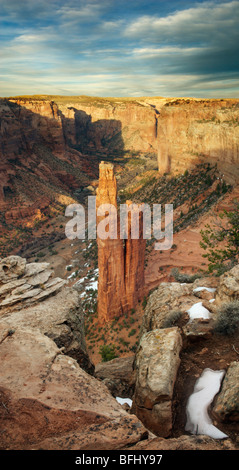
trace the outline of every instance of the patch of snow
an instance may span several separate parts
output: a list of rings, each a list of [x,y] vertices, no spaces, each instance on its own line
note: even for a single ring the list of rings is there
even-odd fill
[[[92,289],[97,290],[98,288],[98,281],[92,281],[91,284],[90,282],[86,288],[86,290]]]
[[[215,301],[215,298],[211,299],[210,298],[209,302],[212,303]]]
[[[215,439],[221,439],[229,437],[213,425],[207,411],[208,407],[212,402],[215,396],[219,391],[225,372],[224,370],[216,371],[209,369],[205,369],[195,385],[193,394],[189,398],[186,408],[187,418],[185,429],[193,434],[203,434],[211,437]]]
[[[116,397],[117,402],[121,404],[122,405],[125,403],[127,403],[131,408],[132,404],[132,400],[128,398],[126,398]]]
[[[70,279],[74,277],[76,273],[76,271],[74,272],[67,277],[67,279]]]
[[[199,302],[195,304],[186,312],[188,313],[190,317],[190,321],[194,319],[199,318],[209,319],[210,317],[210,312],[204,306],[203,308],[202,302]]]
[[[79,284],[80,285],[84,282],[86,278],[82,278],[78,280],[77,280],[74,285],[76,288]]]
[[[216,289],[214,288],[202,287],[198,287],[194,289],[193,292],[198,292],[203,290],[207,290],[207,291],[212,293],[216,291]]]

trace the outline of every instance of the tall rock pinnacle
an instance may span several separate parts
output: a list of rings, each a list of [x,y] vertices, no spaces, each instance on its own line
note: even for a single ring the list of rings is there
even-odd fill
[[[143,297],[144,289],[144,271],[145,241],[143,238],[143,214],[140,210],[140,206],[134,205],[133,210],[127,216],[127,238],[123,240],[120,236],[120,221],[118,215],[116,215],[117,207],[117,187],[113,164],[109,163],[101,162],[99,169],[99,184],[96,197],[97,219],[98,228],[97,233],[99,278],[98,287],[98,318],[103,323],[121,315],[136,307],[138,301]],[[115,234],[114,238],[110,237],[103,239],[99,236],[99,223],[105,223],[107,232],[107,219],[109,223],[108,226],[115,229]],[[136,239],[132,238],[132,227],[134,219],[134,211],[138,212],[139,222],[139,238]],[[111,204],[116,211],[112,210],[113,213],[99,214],[99,207],[103,204]],[[127,206],[130,206],[130,201],[127,201]]]

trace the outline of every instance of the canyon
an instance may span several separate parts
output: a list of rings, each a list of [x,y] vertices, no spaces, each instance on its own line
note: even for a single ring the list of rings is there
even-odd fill
[[[223,209],[232,210],[239,195],[239,100],[148,97],[126,98],[39,96],[0,98],[0,258],[0,355],[2,363],[0,418],[3,428],[0,438],[0,449],[64,449],[197,450],[238,450],[238,333],[223,337],[214,330],[222,304],[238,300],[239,271],[237,266],[220,277],[208,274],[204,250],[200,246],[201,230],[219,220]],[[142,236],[142,219],[140,219],[140,239],[132,238],[132,213],[128,218],[128,239],[120,239],[117,223],[117,238],[70,240],[65,237],[65,207],[72,203],[80,203],[87,209],[87,198],[96,195],[96,206],[112,203],[116,215],[120,204],[132,205],[173,203],[174,207],[174,243],[169,251],[154,250],[155,238],[144,240]],[[205,368],[226,371],[222,387],[208,411],[213,423],[229,437],[221,441],[185,431],[187,401],[192,393],[196,382]],[[189,318],[189,310],[198,303],[209,312],[209,318]],[[131,408],[117,403],[117,397],[133,400]],[[109,347],[110,361],[103,362],[103,353]],[[96,220],[106,227],[105,213]]]
[[[119,189],[136,180],[141,172],[143,178],[142,163],[145,173],[155,170],[157,176],[165,174],[179,175],[201,163],[216,164],[220,173],[228,183],[235,185],[238,179],[239,101],[234,99],[209,99],[145,97],[134,98],[102,98],[82,96],[60,96],[41,95],[37,96],[0,98],[0,205],[1,209],[0,224],[0,252],[2,256],[12,253],[18,253],[20,247],[39,236],[34,231],[35,226],[49,223],[49,219],[63,213],[68,204],[78,201],[83,202],[87,194],[92,194],[97,185],[99,164],[101,160],[112,162],[116,165],[116,178],[123,177],[121,187],[118,180]],[[127,163],[132,163],[128,173]],[[8,244],[3,243],[7,237]]]

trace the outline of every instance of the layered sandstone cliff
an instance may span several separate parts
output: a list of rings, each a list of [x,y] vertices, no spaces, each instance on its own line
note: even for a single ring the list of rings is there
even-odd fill
[[[159,145],[158,156],[158,167],[161,172],[173,172],[171,173],[183,172],[187,169],[201,162],[208,162],[211,164],[217,164],[218,169],[223,173],[228,181],[232,183],[237,183],[239,176],[239,100],[207,100],[177,99],[169,102],[162,108],[158,128],[158,141]]]
[[[72,191],[77,188],[90,184],[90,179],[98,177],[98,162],[97,157],[110,156],[128,151],[147,155],[159,153],[158,162],[160,172],[170,171],[179,173],[201,161],[217,163],[220,170],[233,182],[238,178],[239,118],[239,100],[214,100],[146,98],[131,99],[121,98],[111,98],[42,96],[33,96],[5,99],[0,99],[0,154],[1,158],[0,173],[0,202],[2,209],[11,206],[16,207],[17,203],[28,206],[47,193],[54,199],[58,187],[60,191]]]
[[[99,185],[97,191],[96,203],[97,213],[99,214],[99,208],[104,204],[110,204],[114,207],[104,215],[98,215],[97,221],[98,227],[97,231],[99,279],[98,284],[98,313],[99,319],[103,322],[107,321],[123,314],[134,308],[137,304],[138,300],[142,298],[144,290],[144,264],[145,242],[143,238],[143,223],[142,212],[139,212],[139,238],[132,238],[132,231],[134,220],[133,211],[127,215],[128,221],[127,239],[122,239],[120,232],[120,222],[117,212],[117,187],[112,164],[102,162],[100,165],[100,172]],[[106,238],[102,238],[102,234],[99,233],[99,224],[108,220],[105,231],[110,233]],[[116,229],[114,233],[114,225]]]
[[[147,163],[158,154],[158,165],[160,173],[181,173],[201,162],[217,163],[219,169],[227,181],[234,184],[238,181],[239,123],[239,100],[219,100],[180,99],[152,97],[142,98],[100,98],[81,96],[64,97],[63,96],[38,96],[0,99],[0,245],[4,246],[6,237],[13,237],[12,226],[19,228],[33,227],[36,221],[51,216],[50,211],[56,207],[63,214],[64,206],[75,201],[82,189],[92,184],[98,177],[98,162],[105,158],[112,160],[119,155],[140,155],[147,159]],[[142,164],[140,169],[137,165],[132,170],[134,178],[144,169]],[[15,242],[7,250],[1,248],[2,257],[11,252]]]

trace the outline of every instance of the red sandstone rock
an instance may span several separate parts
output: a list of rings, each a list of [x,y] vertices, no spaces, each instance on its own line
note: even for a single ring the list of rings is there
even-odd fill
[[[120,222],[118,217],[116,221],[117,225],[116,236],[118,237],[114,239],[109,238],[102,240],[98,234],[97,238],[98,248],[98,264],[99,270],[98,293],[98,316],[103,322],[119,316],[133,308],[137,305],[138,300],[142,298],[144,290],[144,264],[145,242],[143,238],[142,220],[142,212],[140,212],[139,221],[139,239],[132,239],[132,231],[133,211],[128,218],[128,238],[124,240],[120,236]],[[111,204],[117,209],[117,187],[112,164],[102,162],[100,165],[100,173],[99,186],[97,190],[96,206],[97,211],[101,204]],[[99,215],[97,219],[98,228],[104,217]]]

